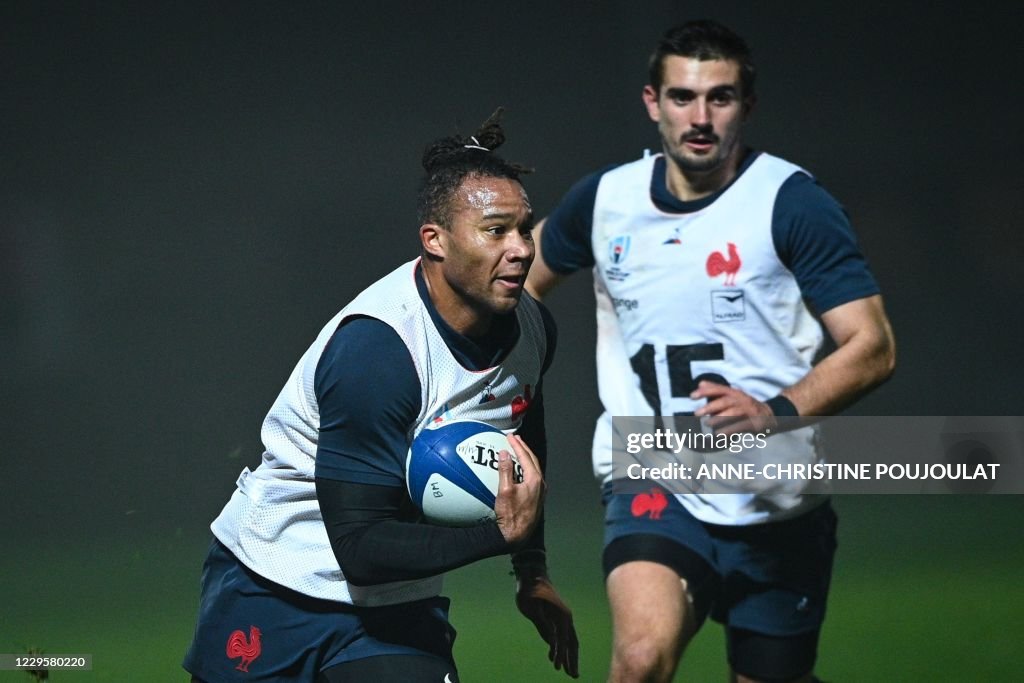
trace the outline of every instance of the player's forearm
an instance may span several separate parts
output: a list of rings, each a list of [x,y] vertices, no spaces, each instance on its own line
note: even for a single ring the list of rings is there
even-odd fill
[[[815,366],[800,382],[783,390],[782,394],[791,401],[801,416],[826,416],[836,414],[889,378],[895,368],[895,344],[887,322],[882,325],[863,328],[857,331],[832,353]]]

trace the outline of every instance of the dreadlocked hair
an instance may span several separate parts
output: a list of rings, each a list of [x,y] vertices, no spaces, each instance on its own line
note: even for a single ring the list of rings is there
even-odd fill
[[[450,230],[451,201],[455,193],[467,177],[486,177],[507,178],[518,182],[522,174],[531,173],[534,169],[518,164],[508,162],[493,152],[505,142],[505,134],[500,122],[504,108],[499,106],[471,136],[464,136],[457,134],[436,140],[425,149],[422,158],[422,165],[426,173],[421,184],[418,197],[418,216],[420,224],[433,223]]]

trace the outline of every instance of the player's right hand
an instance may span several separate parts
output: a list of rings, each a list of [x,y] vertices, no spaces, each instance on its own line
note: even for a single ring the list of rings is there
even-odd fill
[[[496,520],[501,532],[508,543],[515,545],[528,540],[541,517],[545,488],[545,484],[538,460],[535,455],[518,435],[512,434],[508,438],[522,471],[522,481],[516,483],[514,473],[514,461],[508,451],[500,451],[499,456],[499,485],[495,503]]]
[[[737,388],[709,381],[700,381],[697,389],[689,395],[693,400],[706,399],[707,403],[695,411],[694,415],[699,418],[708,417],[708,424],[716,434],[749,433],[764,433],[769,430],[775,430],[778,426],[778,421],[771,407]]]

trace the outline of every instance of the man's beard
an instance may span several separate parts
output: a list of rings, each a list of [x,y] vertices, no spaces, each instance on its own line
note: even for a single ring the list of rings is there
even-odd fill
[[[716,169],[722,164],[724,157],[720,151],[712,155],[701,157],[694,157],[686,155],[676,148],[673,148],[668,151],[668,156],[670,156],[679,168],[685,172],[703,173],[712,171]]]

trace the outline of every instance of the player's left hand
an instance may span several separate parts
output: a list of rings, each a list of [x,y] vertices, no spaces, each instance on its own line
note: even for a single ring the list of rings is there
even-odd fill
[[[523,577],[518,580],[516,603],[519,609],[535,626],[539,634],[549,646],[549,660],[553,663],[556,670],[563,670],[571,677],[578,678],[578,654],[579,646],[571,611],[562,600],[548,578],[542,575]]]
[[[759,401],[743,391],[729,386],[704,380],[700,382],[697,389],[690,394],[690,399],[707,399],[707,403],[693,414],[698,417],[709,417],[708,423],[715,433],[729,434],[736,433],[764,433],[769,430],[774,430],[778,425],[778,421],[771,408],[766,403]]]

